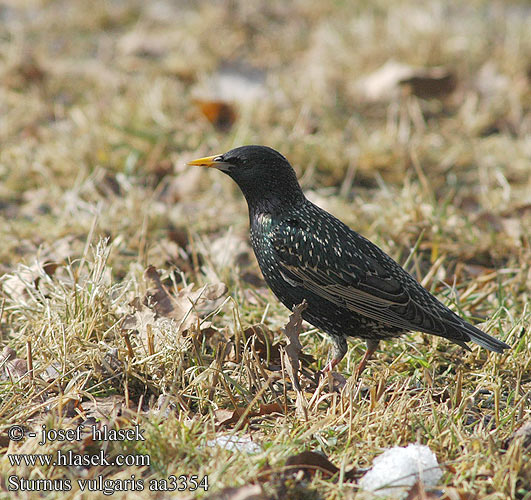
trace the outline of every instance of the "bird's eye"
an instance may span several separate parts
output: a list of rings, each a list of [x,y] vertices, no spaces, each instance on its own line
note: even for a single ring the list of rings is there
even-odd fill
[[[223,161],[223,157],[222,156],[218,156],[214,158],[214,162],[221,162]]]

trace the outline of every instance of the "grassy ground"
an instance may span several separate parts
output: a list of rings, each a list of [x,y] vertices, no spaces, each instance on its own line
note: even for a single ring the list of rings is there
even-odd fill
[[[208,476],[209,490],[174,492],[181,497],[210,496],[227,487],[263,488],[260,498],[366,498],[348,472],[367,468],[384,449],[413,442],[429,445],[445,469],[440,488],[448,498],[531,499],[530,443],[513,433],[531,419],[530,252],[531,95],[530,91],[531,11],[527,2],[426,2],[218,1],[11,1],[0,3],[0,329],[3,350],[0,387],[0,483],[6,490],[14,478],[70,480],[73,490],[46,494],[51,498],[81,498],[79,479],[106,479],[116,498],[169,498],[169,494],[149,492],[149,480],[178,475]],[[267,144],[284,153],[295,167],[310,198],[364,234],[403,264],[409,256],[410,270],[446,304],[513,347],[502,356],[474,347],[470,353],[442,339],[414,334],[383,344],[358,383],[350,379],[341,393],[330,391],[324,379],[315,397],[306,392],[307,417],[296,411],[295,393],[286,378],[275,378],[288,311],[267,290],[249,246],[246,205],[235,185],[222,174],[184,166],[188,160],[248,143]],[[54,454],[62,452],[149,455],[151,465],[13,465],[13,454]],[[39,443],[41,429],[74,429],[96,423],[115,430],[137,426],[146,440],[94,441],[84,432],[78,440]],[[307,450],[322,452],[341,470],[333,479],[320,472],[308,479],[283,474],[288,457]],[[301,339],[313,373],[324,366],[329,348],[325,338],[306,324]],[[409,86],[390,77],[389,93],[372,95],[384,78],[366,79],[390,60],[408,65]],[[225,449],[213,440],[233,433],[258,445],[252,454]],[[355,338],[338,370],[348,379],[365,349]],[[435,90],[418,75],[437,65],[446,77]],[[120,492],[131,477],[145,481],[143,491]],[[7,430],[16,425],[26,433],[22,440],[8,439]],[[85,498],[105,497],[101,485]],[[35,498],[37,493],[24,491],[19,498]]]

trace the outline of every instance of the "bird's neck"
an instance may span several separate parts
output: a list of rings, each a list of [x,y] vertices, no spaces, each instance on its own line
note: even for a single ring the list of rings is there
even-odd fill
[[[287,194],[283,193],[280,197],[276,192],[273,196],[263,195],[259,197],[250,197],[246,196],[249,210],[249,214],[251,221],[259,217],[264,216],[279,217],[293,209],[307,202],[302,190]]]

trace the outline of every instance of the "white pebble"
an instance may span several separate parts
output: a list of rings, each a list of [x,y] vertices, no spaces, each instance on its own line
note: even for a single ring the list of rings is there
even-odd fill
[[[391,496],[396,499],[405,494],[419,479],[428,487],[435,486],[441,478],[443,473],[438,464],[436,456],[426,445],[411,444],[406,447],[395,447],[387,450],[381,455],[374,459],[372,468],[361,478],[359,485],[362,489],[373,492],[379,496]]]

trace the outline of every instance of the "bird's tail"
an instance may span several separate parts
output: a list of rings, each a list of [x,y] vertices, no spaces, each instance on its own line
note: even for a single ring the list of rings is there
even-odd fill
[[[510,348],[510,346],[503,342],[485,333],[469,323],[463,322],[463,328],[467,335],[469,336],[471,341],[487,349],[498,353],[502,353],[506,349]]]

